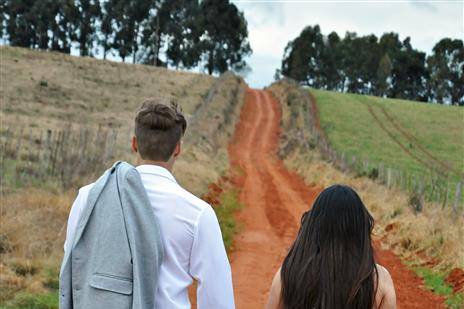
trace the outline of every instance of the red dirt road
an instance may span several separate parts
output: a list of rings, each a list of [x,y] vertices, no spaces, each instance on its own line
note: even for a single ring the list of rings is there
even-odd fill
[[[263,308],[266,302],[271,282],[298,230],[301,216],[312,204],[321,188],[307,186],[301,177],[287,170],[275,154],[278,147],[280,119],[280,104],[267,92],[249,89],[246,95],[246,99],[234,137],[229,147],[229,154],[232,166],[240,168],[239,178],[235,183],[241,189],[240,200],[245,206],[236,216],[242,227],[241,231],[235,238],[234,250],[231,256],[231,260],[237,309],[246,309]],[[422,308],[426,309],[443,308],[443,300],[422,288],[422,281],[404,267],[398,258],[388,251],[378,250],[380,261],[391,273],[397,288],[399,308]]]

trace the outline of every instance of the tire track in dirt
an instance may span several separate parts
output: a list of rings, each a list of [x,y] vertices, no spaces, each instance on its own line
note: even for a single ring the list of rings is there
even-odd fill
[[[400,123],[396,117],[391,114],[386,110],[384,106],[378,106],[382,113],[386,118],[393,126],[396,130],[400,132],[406,139],[432,161],[439,165],[443,169],[449,172],[454,173],[457,175],[463,176],[463,174],[448,164],[442,161],[436,157],[425,148],[416,137],[405,129]]]
[[[245,309],[264,308],[273,276],[281,264],[298,230],[302,213],[309,209],[321,188],[306,185],[301,177],[287,170],[275,154],[278,148],[280,117],[280,104],[267,92],[249,89],[246,94],[245,101],[233,140],[229,146],[229,155],[232,167],[242,170],[234,183],[241,189],[239,198],[245,206],[237,215],[237,219],[242,225],[241,231],[235,238],[234,250],[231,255],[231,260],[237,309]],[[381,264],[389,270],[394,280],[397,292],[398,308],[402,309],[413,308],[444,308],[443,298],[423,289],[422,280],[404,266],[399,259],[391,251],[383,250],[377,245],[376,253]]]
[[[380,120],[378,116],[374,111],[371,105],[370,104],[366,104],[368,110],[371,115],[376,123],[405,153],[418,162],[424,166],[439,173],[441,176],[446,177],[446,175],[443,171],[442,169],[437,169],[435,164],[431,163],[428,161],[426,161],[420,157],[415,154],[406,147],[393,132],[386,127],[384,123]]]
[[[302,213],[308,209],[317,193],[317,189],[306,186],[299,177],[288,177],[282,162],[274,155],[278,145],[280,109],[277,101],[271,99],[266,92],[249,89],[246,95],[246,101],[241,114],[241,118],[237,126],[234,138],[229,148],[229,152],[232,165],[240,168],[242,173],[238,182],[241,189],[240,200],[247,206],[237,214],[237,218],[243,225],[242,232],[235,237],[234,251],[232,252],[231,259],[237,308],[263,308],[265,303],[273,276],[280,265],[288,249],[296,235]],[[305,200],[296,188],[300,188],[305,187]],[[311,196],[308,192],[313,192]]]

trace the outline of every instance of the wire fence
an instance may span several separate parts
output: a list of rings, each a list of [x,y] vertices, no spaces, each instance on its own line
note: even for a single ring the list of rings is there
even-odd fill
[[[63,188],[68,188],[81,177],[91,175],[107,167],[109,163],[122,155],[127,156],[128,152],[129,131],[125,134],[120,130],[100,126],[96,129],[80,127],[74,128],[70,125],[63,129],[44,129],[5,128],[0,137],[0,175],[2,184],[13,184],[17,185],[34,182],[41,182],[51,180],[58,181]],[[122,139],[127,140],[126,147],[122,147]]]

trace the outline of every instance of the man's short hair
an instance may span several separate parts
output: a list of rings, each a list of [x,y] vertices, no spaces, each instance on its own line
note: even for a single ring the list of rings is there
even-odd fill
[[[140,109],[137,114],[135,120],[135,135],[137,139],[138,151],[142,159],[156,161],[168,161],[172,155],[178,142],[179,142],[185,132],[187,124],[185,119],[179,107],[172,99],[149,99],[143,102]]]

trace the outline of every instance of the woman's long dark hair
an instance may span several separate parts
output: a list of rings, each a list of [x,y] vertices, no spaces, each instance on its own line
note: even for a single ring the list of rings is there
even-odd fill
[[[282,292],[282,301],[286,309],[373,309],[377,287],[377,272],[371,238],[374,220],[355,191],[349,187],[341,185],[334,185],[324,190],[317,198],[311,210],[303,215],[299,234],[284,261],[281,270]]]

